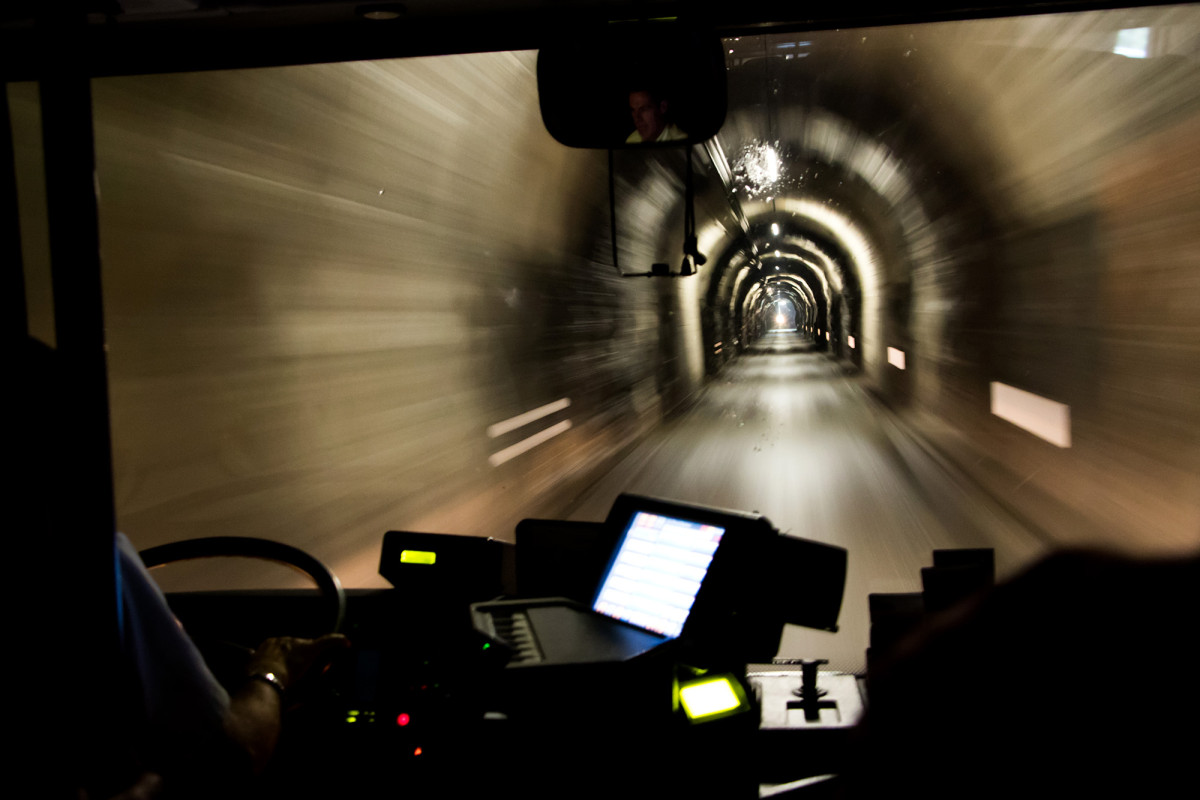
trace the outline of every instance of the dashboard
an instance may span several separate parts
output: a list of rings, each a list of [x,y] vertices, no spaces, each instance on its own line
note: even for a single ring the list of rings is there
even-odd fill
[[[787,616],[771,581],[760,580],[787,548],[807,552],[810,574],[825,587],[823,626],[835,627],[845,573],[845,550],[781,535],[762,517],[623,494],[604,523],[526,520],[514,545],[481,538],[395,531],[385,534],[380,570],[394,588],[348,590],[342,630],[354,644],[288,713],[278,755],[267,777],[268,794],[298,796],[352,790],[355,796],[438,796],[519,786],[523,795],[660,796],[694,793],[757,797],[762,770],[752,768],[761,718],[745,664],[773,658]],[[269,635],[319,635],[329,600],[316,591],[184,592],[169,597],[173,609],[204,649],[233,654],[209,659],[219,678],[237,680],[237,648],[210,648],[217,637],[249,647]],[[611,594],[609,571],[629,579],[634,563],[654,568],[659,584],[681,568],[698,578],[677,636],[642,629],[597,610]],[[699,725],[680,702],[680,691],[698,676],[732,675],[740,706]],[[694,561],[696,532],[704,533],[706,572],[661,557],[672,549],[661,544],[649,565],[645,553],[657,530],[665,542],[683,536],[688,547],[674,549],[683,561]],[[556,658],[515,659],[525,641]],[[640,646],[627,652],[611,649],[612,637],[639,637]],[[807,769],[788,754],[787,759],[799,772],[829,770],[826,755]]]

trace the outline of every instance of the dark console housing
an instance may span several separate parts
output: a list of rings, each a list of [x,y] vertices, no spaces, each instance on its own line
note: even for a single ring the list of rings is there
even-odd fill
[[[768,661],[776,654],[784,623],[836,632],[846,578],[847,558],[846,549],[779,533],[764,516],[672,502],[625,493],[617,499],[604,523],[527,519],[516,527],[515,593],[521,597],[562,597],[590,606],[601,579],[634,516],[642,512],[717,526],[726,531],[677,645],[687,650],[743,661]]]
[[[780,533],[764,516],[626,494],[619,495],[604,522],[526,519],[517,526],[515,547],[492,539],[396,531],[385,534],[379,572],[398,588],[477,603],[492,600],[563,598],[594,614],[598,588],[638,514],[668,519],[679,525],[710,526],[723,532],[681,631],[672,646],[698,661],[745,662],[768,661],[776,655],[785,623],[836,632],[846,578],[847,554],[844,548]]]

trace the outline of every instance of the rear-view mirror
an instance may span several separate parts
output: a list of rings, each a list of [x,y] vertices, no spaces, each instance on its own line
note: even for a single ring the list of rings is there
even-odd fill
[[[556,140],[571,147],[605,149],[691,145],[712,138],[723,124],[726,112],[726,71],[721,41],[715,34],[669,22],[657,23],[619,23],[561,38],[539,51],[537,67],[540,106],[545,127]]]

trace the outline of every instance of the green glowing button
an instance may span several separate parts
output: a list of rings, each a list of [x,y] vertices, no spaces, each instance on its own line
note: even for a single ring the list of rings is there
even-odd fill
[[[729,676],[718,676],[680,685],[680,700],[689,719],[694,722],[706,720],[728,715],[742,710],[745,703],[745,695],[736,679]]]
[[[433,565],[436,561],[436,552],[430,551],[408,550],[403,550],[400,555],[400,562],[406,564],[414,564]]]

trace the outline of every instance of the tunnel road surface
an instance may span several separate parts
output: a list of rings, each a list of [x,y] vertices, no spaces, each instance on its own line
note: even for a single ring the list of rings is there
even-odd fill
[[[837,634],[788,626],[779,657],[829,659],[829,670],[863,672],[869,625],[867,599],[868,593],[920,591],[919,569],[930,565],[933,548],[994,547],[998,577],[1004,578],[1046,550],[1041,540],[919,442],[840,365],[802,341],[796,332],[772,333],[707,386],[692,405],[641,443],[581,497],[570,516],[583,520],[603,519],[617,494],[627,492],[762,514],[784,533],[845,547],[849,555],[847,583]]]

